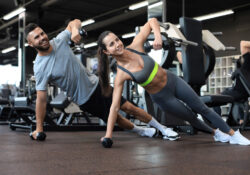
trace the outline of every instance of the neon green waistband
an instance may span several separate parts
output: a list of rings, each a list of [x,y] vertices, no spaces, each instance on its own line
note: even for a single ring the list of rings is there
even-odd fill
[[[155,64],[153,70],[150,75],[148,79],[143,83],[140,84],[140,86],[144,87],[145,86],[152,82],[152,80],[153,80],[155,76],[158,71],[158,65],[155,61]]]

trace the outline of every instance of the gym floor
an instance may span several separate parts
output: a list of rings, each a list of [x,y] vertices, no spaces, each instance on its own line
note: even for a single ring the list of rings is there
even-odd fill
[[[104,131],[94,132],[47,132],[47,140],[44,142],[31,141],[28,136],[28,132],[19,130],[15,131],[11,131],[8,126],[0,125],[0,175],[55,175],[57,174],[64,175],[157,175],[221,175],[250,174],[249,162],[250,162],[250,146],[239,146],[221,143],[215,143],[210,135],[199,133],[193,136],[182,134],[180,141],[168,141],[157,138],[149,138],[141,137],[133,133],[118,131],[114,133],[114,144],[112,149],[104,149],[98,140],[104,135]],[[250,131],[247,131],[242,133],[250,139]]]

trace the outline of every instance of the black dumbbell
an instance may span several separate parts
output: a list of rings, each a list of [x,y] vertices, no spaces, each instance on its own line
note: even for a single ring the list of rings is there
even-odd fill
[[[103,147],[106,148],[111,148],[113,143],[112,139],[108,138],[104,138],[102,142]]]
[[[29,135],[32,140],[43,141],[46,139],[46,134],[43,132],[37,132],[36,135],[36,140],[33,136],[31,131]]]
[[[87,32],[83,29],[85,28],[80,28],[79,30],[79,34],[83,37],[87,37]],[[73,41],[71,40],[69,42],[68,40],[68,44],[71,46],[69,47],[73,47],[75,45]]]
[[[169,40],[164,40],[162,43],[162,47],[164,50],[168,50],[170,46],[171,43],[172,45],[172,41],[168,39]],[[146,53],[150,52],[151,50],[152,48],[153,50],[153,45],[150,45],[150,43],[148,41],[144,43],[144,49]]]

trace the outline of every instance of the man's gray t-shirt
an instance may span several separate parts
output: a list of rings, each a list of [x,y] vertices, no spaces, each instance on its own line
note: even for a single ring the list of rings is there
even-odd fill
[[[34,71],[36,82],[36,90],[47,90],[47,83],[50,82],[56,85],[68,94],[66,95],[72,98],[70,99],[79,105],[84,104],[90,97],[96,88],[98,84],[98,77],[93,74],[90,74],[87,69],[83,66],[78,58],[74,54],[68,44],[69,39],[70,41],[71,34],[69,30],[64,30],[55,38],[49,41],[53,48],[53,51],[48,55],[44,56],[40,56],[37,54],[34,65]]]

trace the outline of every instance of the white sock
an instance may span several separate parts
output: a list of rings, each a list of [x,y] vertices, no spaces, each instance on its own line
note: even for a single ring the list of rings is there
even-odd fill
[[[165,126],[161,124],[153,117],[152,117],[151,121],[149,121],[148,125],[149,123],[149,125],[154,127],[161,131],[162,133],[164,130]]]

